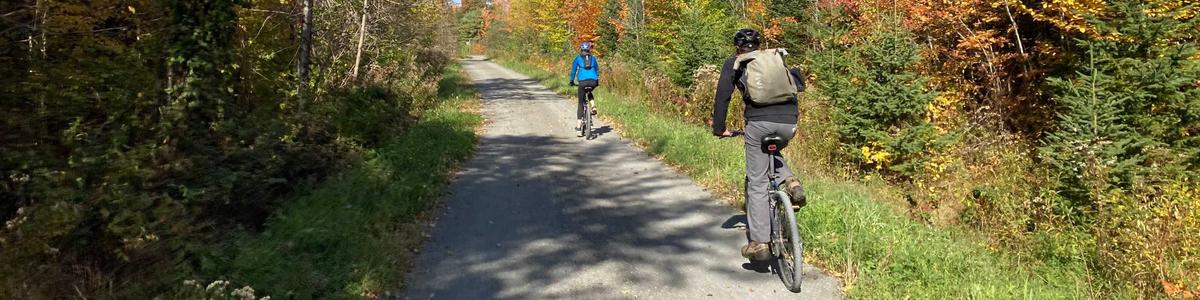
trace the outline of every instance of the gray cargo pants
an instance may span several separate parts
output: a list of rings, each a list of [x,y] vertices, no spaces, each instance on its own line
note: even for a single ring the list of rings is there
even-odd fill
[[[796,130],[796,124],[789,124],[764,121],[747,121],[744,134],[745,144],[746,174],[746,205],[750,240],[760,242],[770,242],[770,215],[768,189],[770,181],[769,177],[771,164],[765,147],[761,142],[762,138],[772,134],[776,135],[784,139],[785,143],[791,140]],[[781,183],[783,179],[794,177],[783,156],[775,157],[774,166],[779,174],[777,183]]]

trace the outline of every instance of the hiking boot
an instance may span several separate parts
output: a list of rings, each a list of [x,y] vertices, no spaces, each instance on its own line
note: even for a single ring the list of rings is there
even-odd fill
[[[792,200],[793,209],[797,210],[805,206],[806,206],[806,196],[803,190],[802,186],[798,180],[793,177],[789,177],[783,181],[783,189],[789,196]]]
[[[741,252],[742,256],[748,259],[753,260],[762,261],[770,259],[769,245],[767,243],[751,241],[748,244],[742,247]]]

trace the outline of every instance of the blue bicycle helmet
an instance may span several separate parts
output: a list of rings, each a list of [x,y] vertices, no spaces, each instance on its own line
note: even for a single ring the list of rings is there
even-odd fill
[[[590,51],[591,47],[592,49],[592,44],[589,42],[585,42],[587,41],[580,43],[580,47],[581,51]]]

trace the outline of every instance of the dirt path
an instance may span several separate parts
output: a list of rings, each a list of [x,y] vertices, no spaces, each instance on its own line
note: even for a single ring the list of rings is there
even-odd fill
[[[813,268],[806,267],[804,291],[797,295],[785,290],[777,275],[754,270],[737,252],[745,240],[744,232],[735,226],[743,219],[687,178],[652,158],[602,126],[600,138],[589,142],[573,136],[574,102],[552,92],[528,77],[486,61],[468,60],[461,62],[482,94],[487,123],[476,156],[465,165],[452,184],[452,194],[409,276],[407,299],[841,299],[838,281]]]

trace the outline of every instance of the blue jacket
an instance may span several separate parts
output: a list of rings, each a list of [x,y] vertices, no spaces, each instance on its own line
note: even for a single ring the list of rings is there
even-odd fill
[[[570,71],[570,80],[571,82],[586,80],[599,80],[599,70],[597,61],[594,55],[588,55],[591,62],[591,69],[584,69],[584,56],[580,55],[575,58]]]

